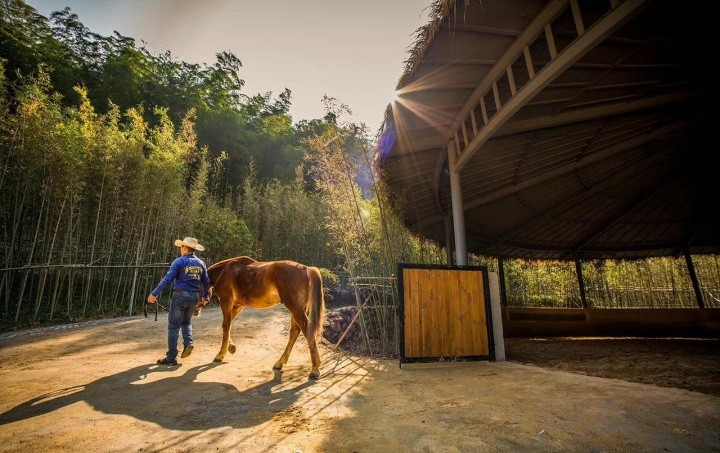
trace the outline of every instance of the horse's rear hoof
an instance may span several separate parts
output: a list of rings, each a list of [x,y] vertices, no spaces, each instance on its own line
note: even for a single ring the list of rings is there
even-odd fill
[[[273,370],[282,370],[283,366],[283,364],[280,364],[279,362],[273,365]]]
[[[213,361],[216,362],[221,362],[223,361],[223,357],[221,356],[216,356]]]
[[[228,351],[232,354],[234,354],[236,351],[236,346],[233,344],[232,344],[228,346]]]
[[[320,376],[320,375],[319,371],[313,371],[308,375],[309,379],[314,380],[318,380]]]

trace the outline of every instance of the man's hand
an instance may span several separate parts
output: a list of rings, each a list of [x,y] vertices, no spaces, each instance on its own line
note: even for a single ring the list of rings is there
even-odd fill
[[[197,302],[194,312],[194,316],[198,317],[201,316],[202,308],[208,304],[209,303],[209,299],[207,297],[203,297],[200,301]]]
[[[151,294],[147,296],[147,303],[154,304],[152,303],[156,303],[157,299],[157,297]]]

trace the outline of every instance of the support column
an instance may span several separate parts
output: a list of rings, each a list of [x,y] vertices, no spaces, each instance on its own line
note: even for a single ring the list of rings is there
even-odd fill
[[[704,300],[703,299],[701,289],[691,257],[689,250],[686,248],[684,251],[685,258],[690,276],[693,286],[696,298],[699,308],[705,308]]]
[[[498,278],[498,274],[493,272],[489,272],[488,279],[491,310],[491,319],[493,330],[493,340],[495,357],[495,361],[505,361],[506,359],[504,340],[504,335],[501,303]]]
[[[453,265],[453,256],[452,233],[452,220],[451,215],[448,214],[445,218],[444,225],[445,229],[446,251],[446,261],[447,265]]]
[[[461,187],[461,183],[459,171],[456,171],[457,164],[456,145],[455,141],[450,141],[448,145],[448,155],[450,179],[451,191],[452,209],[454,232],[456,263],[458,265],[467,265],[467,255],[464,216],[464,210]]]
[[[578,281],[581,300],[581,304],[583,309],[587,309],[588,308],[586,296],[586,291],[584,283],[584,278],[583,278],[581,261],[578,259],[575,260],[576,273]]]
[[[498,256],[498,266],[499,282],[500,298],[500,302],[503,307],[507,307],[507,301],[505,280],[504,265],[504,260]]]

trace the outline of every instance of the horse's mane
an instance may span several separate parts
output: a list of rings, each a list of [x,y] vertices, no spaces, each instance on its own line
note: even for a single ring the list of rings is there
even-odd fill
[[[257,261],[247,256],[241,256],[223,260],[213,264],[207,269],[208,275],[210,279],[210,285],[213,286],[217,281],[217,280],[230,265],[238,264],[241,265],[249,265],[257,262]]]
[[[245,265],[250,264],[258,262],[257,261],[247,256],[238,256],[240,257],[229,258],[218,262],[211,265],[208,270],[212,269],[223,268],[230,264],[240,264]]]

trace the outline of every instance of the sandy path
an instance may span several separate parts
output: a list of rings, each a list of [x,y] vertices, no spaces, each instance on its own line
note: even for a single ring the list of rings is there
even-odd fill
[[[288,314],[280,307],[266,311],[244,310],[232,328],[238,351],[220,364],[212,363],[221,339],[219,308],[209,308],[195,322],[196,349],[180,368],[157,367],[153,362],[165,353],[166,315],[160,314],[159,320],[135,318],[0,336],[0,382],[4,383],[0,405],[0,451],[21,452],[235,451],[240,452],[356,452],[579,451],[720,451],[720,397],[688,391],[556,371],[509,362],[481,362],[398,366],[398,362],[352,357],[321,348],[324,362],[320,381],[308,381],[309,355],[306,343],[300,338],[285,370],[277,374],[270,368],[285,347]]]

